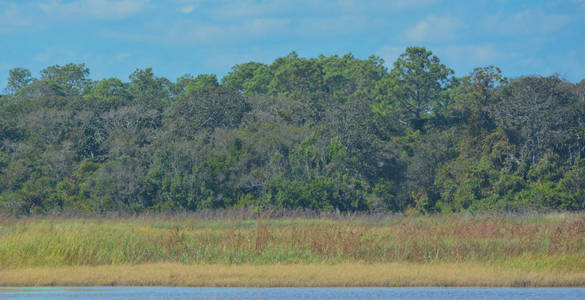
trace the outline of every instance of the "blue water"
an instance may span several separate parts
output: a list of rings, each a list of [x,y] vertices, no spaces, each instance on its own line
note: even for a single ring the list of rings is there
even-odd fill
[[[140,299],[278,299],[395,299],[555,299],[585,299],[585,289],[559,288],[552,289],[548,288],[408,288],[194,288],[172,287],[38,287],[31,288],[11,287],[2,287],[0,291],[0,299]]]

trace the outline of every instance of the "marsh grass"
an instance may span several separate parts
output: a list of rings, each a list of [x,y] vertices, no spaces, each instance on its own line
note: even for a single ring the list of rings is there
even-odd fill
[[[177,263],[165,263],[130,265],[76,266],[48,267],[32,267],[4,270],[0,270],[0,285],[9,286],[186,286],[220,286],[267,287],[312,287],[335,286],[345,287],[392,286],[433,286],[534,287],[585,287],[585,271],[525,271],[474,263],[443,263],[423,264],[398,262],[375,264],[353,263],[325,264],[295,264],[291,265],[275,264],[266,265],[256,264],[203,264],[189,265]]]
[[[169,216],[145,216],[121,218],[41,218],[3,219],[0,223],[0,268],[7,268],[166,263],[199,264],[255,264],[364,263],[368,264],[401,262],[416,263],[475,263],[501,265],[524,270],[585,270],[585,214],[555,214],[520,216],[437,216],[415,217],[348,216],[332,218],[315,216],[311,217],[271,216],[266,212],[253,218],[231,216],[199,219],[189,215]]]

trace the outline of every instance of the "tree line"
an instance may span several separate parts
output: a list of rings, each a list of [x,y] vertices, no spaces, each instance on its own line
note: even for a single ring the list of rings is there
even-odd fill
[[[0,213],[15,215],[61,212],[100,214],[114,211],[133,212],[243,207],[353,211],[370,210],[445,212],[514,209],[519,208],[577,210],[585,209],[585,79],[576,85],[556,75],[506,78],[497,66],[480,67],[459,78],[430,51],[421,47],[408,47],[389,69],[378,56],[359,59],[350,54],[304,58],[293,52],[268,64],[250,62],[237,65],[220,80],[213,74],[180,76],[175,82],[155,75],[151,68],[135,70],[126,82],[116,78],[91,80],[85,64],[54,65],[42,70],[38,79],[23,68],[11,69],[5,95],[0,97]]]

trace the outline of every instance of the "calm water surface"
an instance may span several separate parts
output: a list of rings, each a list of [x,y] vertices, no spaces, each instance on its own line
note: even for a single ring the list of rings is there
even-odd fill
[[[192,288],[170,287],[61,287],[23,288],[19,287],[9,288],[0,288],[0,299],[151,299],[555,299],[563,300],[576,299],[585,299],[585,289],[573,289],[569,288],[549,289],[493,288]]]

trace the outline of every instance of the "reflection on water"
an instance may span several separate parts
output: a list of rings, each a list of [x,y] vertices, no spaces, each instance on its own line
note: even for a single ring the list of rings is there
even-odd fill
[[[552,289],[548,288],[525,289],[521,288],[192,288],[170,287],[17,287],[0,288],[0,299],[151,299],[390,299],[513,299],[543,299],[560,298],[564,300],[573,299],[585,299],[585,289],[559,288]]]

